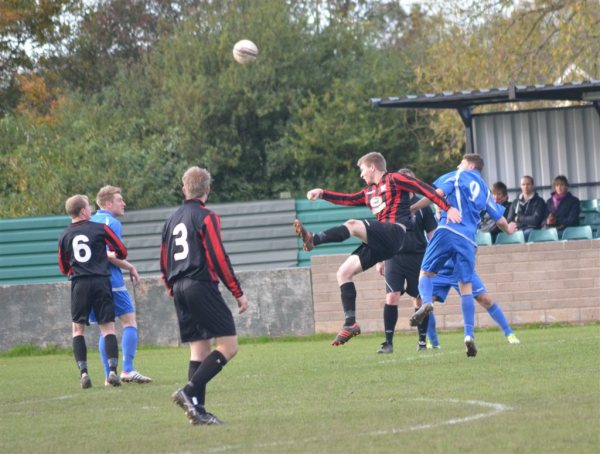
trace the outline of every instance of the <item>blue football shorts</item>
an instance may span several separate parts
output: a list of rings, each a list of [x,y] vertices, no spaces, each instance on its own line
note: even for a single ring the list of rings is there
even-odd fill
[[[443,268],[447,260],[452,259],[455,265],[454,275],[460,282],[470,282],[475,272],[475,264],[476,246],[467,239],[445,228],[438,228],[435,232],[426,250],[422,265],[422,270],[437,273]]]
[[[121,291],[113,291],[113,300],[115,308],[115,316],[119,317],[125,314],[135,312],[134,306],[128,291],[127,290]],[[97,322],[93,309],[90,314],[89,319],[90,323],[97,323]]]
[[[433,278],[433,292],[434,300],[440,303],[444,303],[447,298],[450,288],[454,288],[456,292],[460,295],[460,289],[456,279],[453,275],[439,274]],[[473,292],[473,298],[488,292],[478,274],[474,273],[471,280]]]

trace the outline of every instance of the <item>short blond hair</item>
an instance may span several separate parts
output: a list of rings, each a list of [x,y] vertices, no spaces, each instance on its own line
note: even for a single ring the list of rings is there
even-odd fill
[[[385,172],[387,167],[386,165],[386,161],[384,157],[381,153],[377,152],[370,152],[360,158],[357,163],[357,166],[364,164],[368,166],[373,165],[377,170]]]
[[[100,208],[104,208],[107,202],[112,201],[115,194],[121,194],[121,188],[109,185],[106,185],[99,190],[96,197],[96,203]]]
[[[187,169],[182,178],[183,185],[185,189],[187,197],[192,198],[200,198],[209,193],[211,182],[211,175],[206,169],[194,166]]]
[[[87,196],[78,194],[73,196],[72,196],[66,200],[65,205],[65,210],[67,214],[73,218],[79,216],[80,212],[88,206],[89,206],[89,200]]]

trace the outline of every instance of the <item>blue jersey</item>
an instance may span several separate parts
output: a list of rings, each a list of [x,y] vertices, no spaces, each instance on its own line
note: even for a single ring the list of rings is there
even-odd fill
[[[122,239],[122,224],[108,211],[99,209],[91,218],[91,221],[107,225],[115,232],[119,239]],[[122,272],[120,268],[112,264],[109,265],[111,277],[110,278],[113,292],[116,291],[126,291],[126,288]]]
[[[504,212],[504,207],[495,202],[487,185],[477,169],[463,171],[459,170],[448,173],[438,178],[434,183],[435,187],[442,190],[448,202],[461,212],[462,219],[460,223],[453,223],[447,220],[447,212],[442,211],[439,227],[448,229],[457,234],[476,244],[476,234],[480,221],[482,211],[486,210],[495,222],[502,217]]]

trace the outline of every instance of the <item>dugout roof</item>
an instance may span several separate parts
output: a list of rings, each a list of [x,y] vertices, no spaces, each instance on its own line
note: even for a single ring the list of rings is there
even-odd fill
[[[466,145],[467,154],[473,152],[474,146],[473,127],[473,109],[477,106],[492,104],[534,101],[579,101],[591,103],[600,116],[600,80],[586,80],[581,82],[529,85],[512,85],[508,87],[444,92],[437,94],[409,95],[398,97],[370,98],[372,108],[419,108],[442,109],[456,109],[460,116],[465,127]]]
[[[594,104],[600,114],[600,80],[587,80],[589,81],[542,85],[514,85],[507,87],[485,89],[465,90],[435,94],[411,95],[398,97],[376,98],[370,98],[372,108],[411,108],[456,109],[460,111],[482,105],[516,102],[550,100],[561,101],[588,101]]]

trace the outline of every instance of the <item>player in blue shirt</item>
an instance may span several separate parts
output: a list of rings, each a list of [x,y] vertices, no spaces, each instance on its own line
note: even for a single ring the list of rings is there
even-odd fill
[[[120,319],[123,331],[122,338],[123,365],[120,376],[121,382],[140,383],[148,383],[152,380],[136,371],[133,364],[136,353],[138,341],[138,333],[134,305],[127,290],[121,269],[128,270],[134,285],[139,284],[140,278],[135,266],[126,260],[120,260],[109,254],[112,292],[115,309],[115,315]],[[90,218],[94,222],[101,223],[109,226],[121,240],[122,236],[122,224],[115,218],[124,214],[126,204],[122,196],[120,188],[112,186],[103,186],[96,196],[96,202],[100,209]],[[109,371],[105,350],[104,340],[102,335],[99,340],[99,350],[102,362],[107,376]],[[92,311],[90,315],[90,321],[95,322],[95,315]]]
[[[512,234],[517,227],[513,223],[509,224],[503,216],[504,208],[495,202],[487,185],[480,174],[484,164],[482,158],[476,154],[465,154],[456,171],[443,175],[434,182],[437,192],[445,197],[448,202],[459,211],[462,220],[457,223],[447,221],[446,215],[442,213],[438,228],[427,248],[421,269],[419,284],[419,291],[424,305],[411,317],[410,324],[416,327],[427,314],[433,311],[433,278],[443,267],[447,260],[452,259],[455,265],[454,272],[459,283],[464,326],[466,352],[468,357],[474,357],[477,353],[474,338],[474,329],[475,309],[471,281],[475,271],[476,235],[481,216],[481,212],[485,210],[496,222],[499,228],[507,233]],[[412,209],[421,207],[419,201]],[[429,203],[424,200],[423,205]]]
[[[501,308],[490,296],[479,275],[475,272],[472,278],[472,283],[473,295],[476,301],[483,307],[502,330],[507,339],[510,344],[520,344],[519,340],[513,332]],[[460,291],[457,278],[454,273],[454,264],[452,260],[448,260],[443,267],[433,279],[433,300],[440,303],[444,303],[451,288],[455,289],[460,296]],[[435,318],[433,313],[429,313],[429,323],[427,331],[427,335],[430,339],[433,345],[439,347],[435,330]]]

